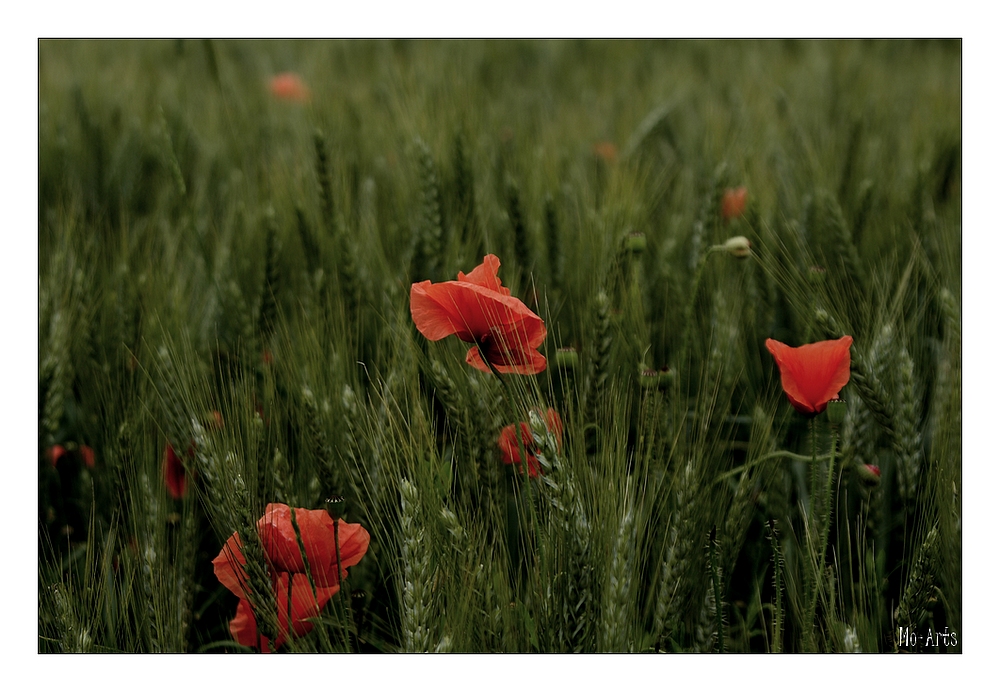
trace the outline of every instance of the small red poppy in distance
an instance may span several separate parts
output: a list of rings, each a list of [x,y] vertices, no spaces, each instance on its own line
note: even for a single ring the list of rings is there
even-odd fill
[[[292,510],[287,504],[272,503],[267,505],[264,514],[257,523],[257,530],[263,545],[275,594],[278,617],[278,630],[274,646],[279,648],[289,635],[302,636],[310,631],[314,625],[307,620],[317,616],[330,598],[340,590],[340,580],[347,576],[347,568],[356,565],[366,553],[370,539],[368,532],[359,524],[349,524],[340,518],[335,531],[333,520],[325,510],[294,509],[295,517],[309,569],[307,574],[292,519]],[[258,634],[256,621],[244,588],[248,581],[239,535],[234,532],[212,563],[219,582],[240,599],[235,617],[230,623],[230,632],[239,643],[267,652],[269,648],[267,638]],[[291,627],[288,620],[288,600],[289,580],[291,580]],[[337,539],[340,546],[340,571],[337,570]],[[310,574],[316,587],[314,595],[309,579]]]
[[[93,469],[95,465],[95,458],[93,449],[86,445],[78,445],[78,449],[80,456],[87,467]],[[61,445],[54,445],[48,449],[48,456],[53,467],[57,466],[58,460],[65,455],[69,454],[69,450]]]
[[[781,374],[782,386],[790,402],[797,411],[809,415],[818,414],[825,410],[829,401],[837,399],[839,392],[850,379],[850,350],[853,340],[851,336],[845,336],[837,340],[822,341],[793,348],[772,339],[767,339],[766,346],[773,356]]]
[[[490,364],[500,373],[536,374],[546,369],[546,358],[537,350],[546,337],[545,323],[521,301],[510,295],[510,290],[503,287],[497,273],[501,262],[494,254],[485,255],[483,262],[467,275],[459,271],[457,281],[434,283],[428,280],[411,285],[411,314],[418,331],[433,342],[455,334],[463,341],[474,344],[467,354],[466,363],[484,372],[491,372]]]
[[[592,149],[595,156],[607,163],[612,163],[618,158],[618,148],[611,142],[605,141],[601,141],[594,144]]]
[[[724,221],[728,221],[743,214],[746,205],[747,195],[747,189],[744,187],[726,189],[722,195],[721,204],[721,214]]]
[[[512,424],[502,428],[498,441],[504,463],[510,465],[520,465],[522,460],[516,430],[520,428],[520,435],[527,459],[528,476],[535,479],[541,472],[540,464],[534,453],[535,445],[530,426],[525,421],[516,425]],[[556,436],[557,444],[561,449],[563,426],[559,415],[554,409],[549,408],[545,415],[546,428]]]
[[[183,461],[176,453],[172,445],[168,443],[164,451],[162,466],[162,471],[164,482],[171,497],[176,500],[183,498],[187,492],[187,475]],[[189,449],[188,458],[193,457],[193,449]]]
[[[293,72],[285,72],[275,75],[270,81],[270,91],[274,97],[282,100],[300,103],[308,102],[310,98],[310,91],[300,76]]]

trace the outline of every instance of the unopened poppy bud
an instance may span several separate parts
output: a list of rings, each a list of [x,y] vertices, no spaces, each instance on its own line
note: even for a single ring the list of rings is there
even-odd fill
[[[345,500],[344,496],[335,495],[325,499],[325,505],[327,513],[332,519],[337,520],[342,516],[342,512]]]
[[[557,349],[555,358],[555,362],[558,367],[566,369],[575,369],[579,363],[579,355],[577,351],[574,347],[566,347]]]
[[[744,258],[750,255],[751,251],[751,243],[745,236],[736,236],[727,240],[723,245],[723,249],[738,258]]]
[[[640,232],[635,232],[626,236],[625,243],[626,249],[636,254],[644,252],[647,247],[647,240],[645,234]]]
[[[877,465],[871,464],[860,464],[855,468],[857,469],[859,478],[864,485],[871,487],[877,486],[880,482],[881,471]]]
[[[640,386],[644,388],[658,388],[659,384],[659,372],[653,369],[647,368],[640,366],[639,381]]]
[[[828,405],[826,411],[829,422],[834,426],[838,426],[842,425],[845,419],[847,406],[845,401],[840,400],[831,400]]]

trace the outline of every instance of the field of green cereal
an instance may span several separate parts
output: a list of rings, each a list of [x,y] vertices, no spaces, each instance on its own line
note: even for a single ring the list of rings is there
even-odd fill
[[[960,41],[40,41],[38,45],[38,652],[962,652],[962,146]]]

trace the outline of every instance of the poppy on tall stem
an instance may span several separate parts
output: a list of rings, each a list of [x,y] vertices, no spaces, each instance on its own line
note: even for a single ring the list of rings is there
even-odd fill
[[[546,369],[546,358],[537,350],[547,336],[544,321],[505,288],[497,274],[501,262],[494,254],[484,256],[483,262],[468,274],[459,271],[457,280],[434,283],[428,280],[412,284],[410,296],[411,316],[419,332],[431,341],[437,341],[452,335],[473,346],[467,352],[466,363],[484,372],[527,374],[538,374]]]
[[[825,410],[831,402],[838,399],[840,391],[850,379],[850,348],[854,339],[849,335],[839,339],[818,342],[794,348],[772,339],[766,340],[766,346],[773,356],[781,374],[783,389],[789,401],[797,411],[808,416],[813,466],[817,464],[817,442],[814,417]],[[832,494],[839,425],[830,420],[831,444],[826,472],[826,481],[821,494],[810,498],[810,524],[818,539],[815,558],[819,564],[824,564],[829,533],[833,499]],[[816,612],[818,589],[814,589],[807,613],[810,618]]]

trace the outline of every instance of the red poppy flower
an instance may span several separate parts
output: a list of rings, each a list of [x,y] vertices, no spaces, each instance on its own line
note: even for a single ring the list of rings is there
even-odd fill
[[[95,458],[93,449],[86,445],[79,445],[77,448],[83,461],[88,468],[94,468],[95,462]],[[47,453],[53,467],[56,466],[60,458],[69,453],[67,449],[61,445],[55,445],[50,447]]]
[[[546,368],[546,359],[537,349],[545,339],[546,328],[542,320],[502,285],[497,273],[501,261],[494,254],[485,255],[483,262],[467,275],[459,271],[457,281],[434,283],[428,280],[411,285],[411,315],[418,330],[428,339],[436,341],[455,334],[464,342],[476,344],[467,352],[466,363],[484,372],[490,372],[490,367],[483,360],[480,349],[489,363],[500,373],[537,374]]]
[[[613,143],[606,141],[603,141],[593,144],[593,154],[607,163],[612,163],[617,159],[618,153],[618,149]]]
[[[837,399],[839,392],[850,379],[850,350],[853,340],[851,336],[845,336],[837,340],[823,341],[794,348],[772,339],[767,339],[766,346],[773,356],[781,374],[782,386],[790,402],[796,410],[807,415],[818,414],[825,410],[829,401]]]
[[[53,467],[56,466],[58,461],[67,451],[63,446],[59,445],[54,445],[48,449],[48,454],[49,458]]]
[[[535,445],[530,426],[525,421],[516,425],[512,424],[507,426],[502,429],[498,439],[498,445],[501,450],[503,462],[507,464],[520,465],[522,460],[516,431],[516,427],[520,429],[521,444],[523,444],[527,461],[528,476],[535,479],[541,472],[540,464],[534,453]],[[545,414],[546,428],[556,436],[558,445],[561,449],[563,426],[559,414],[550,407]]]
[[[333,520],[325,510],[295,509],[295,516],[309,569],[317,590],[314,594],[308,578],[291,517],[292,508],[283,504],[273,503],[268,505],[257,525],[271,573],[278,611],[278,634],[273,645],[279,648],[289,635],[288,598],[289,578],[291,582],[291,634],[300,637],[311,630],[313,625],[307,618],[316,617],[331,597],[339,591],[341,579],[347,576],[347,568],[357,564],[367,551],[370,538],[368,532],[359,524],[348,524],[340,518],[335,532]],[[246,563],[238,534],[233,533],[213,562],[214,571],[221,584],[241,599],[236,614],[230,625],[230,632],[239,643],[268,651],[267,639],[257,634],[257,625],[244,588],[248,580],[244,567]],[[340,573],[337,569],[337,537],[340,545]]]
[[[162,471],[164,482],[171,497],[176,500],[185,497],[187,490],[187,475],[183,461],[176,453],[172,445],[168,443],[164,451],[162,466]],[[189,459],[193,456],[193,449],[189,449],[188,454]]]
[[[724,221],[728,221],[743,214],[746,205],[747,195],[747,189],[743,187],[725,189],[721,202],[721,213]]]
[[[282,100],[300,103],[304,103],[310,100],[310,91],[300,76],[292,72],[285,72],[274,76],[270,81],[270,91],[274,97]]]

